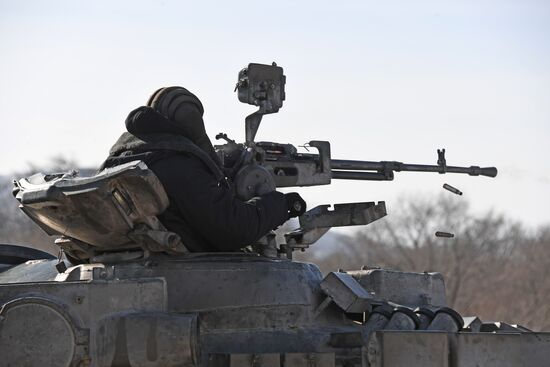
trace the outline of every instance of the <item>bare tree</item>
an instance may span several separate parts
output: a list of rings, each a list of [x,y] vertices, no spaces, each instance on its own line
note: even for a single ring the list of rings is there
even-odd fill
[[[14,244],[28,246],[40,249],[54,254],[58,250],[53,243],[54,239],[49,236],[19,209],[19,205],[12,195],[12,191],[13,185],[11,180],[3,178],[0,182],[0,206],[3,210],[0,210],[0,243],[9,244]]]
[[[479,216],[472,215],[469,211],[467,202],[443,195],[434,200],[416,197],[402,200],[401,208],[396,208],[393,215],[372,224],[357,232],[355,236],[345,238],[333,246],[331,251],[320,256],[313,251],[303,259],[319,263],[323,272],[339,269],[357,269],[364,265],[382,267],[406,271],[440,271],[445,277],[448,303],[464,315],[475,314],[488,321],[495,320],[519,322],[538,330],[550,324],[550,312],[547,305],[550,300],[550,281],[545,278],[546,269],[550,268],[550,230],[548,226],[534,233],[528,233],[521,224],[509,220],[492,212]],[[439,238],[434,235],[437,230],[455,233],[455,238]]]
[[[39,172],[65,172],[70,171],[76,168],[77,164],[73,161],[60,156],[51,159],[51,163],[46,166],[41,168],[31,165],[27,170],[13,174],[12,177],[0,177],[0,243],[15,244],[33,247],[49,252],[56,255],[59,249],[54,244],[55,237],[50,237],[37,225],[19,209],[19,205],[12,194],[14,178],[26,177]],[[84,169],[84,173],[88,173],[92,170]]]

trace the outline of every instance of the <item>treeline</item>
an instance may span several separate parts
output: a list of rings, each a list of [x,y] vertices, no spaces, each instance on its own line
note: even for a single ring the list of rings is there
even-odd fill
[[[353,236],[340,236],[337,242],[317,250],[313,249],[300,256],[301,260],[316,262],[324,272],[340,269],[349,270],[369,266],[416,272],[433,271],[442,273],[445,279],[448,304],[465,316],[477,315],[484,321],[501,321],[520,324],[535,330],[550,330],[550,279],[547,275],[550,264],[550,226],[543,226],[535,230],[526,229],[521,223],[512,221],[501,215],[491,212],[478,216],[471,214],[466,201],[454,199],[451,195],[443,195],[435,199],[421,199],[417,197],[402,200],[400,208],[394,208],[391,215],[361,229]],[[454,233],[454,238],[435,237],[436,230]]]
[[[48,173],[59,172],[68,172],[79,166],[75,162],[61,157],[54,157],[46,167],[42,167],[30,166],[24,170],[15,173],[9,176],[0,176],[0,244],[13,244],[31,246],[48,252],[57,255],[59,248],[53,244],[55,238],[49,236],[19,209],[19,205],[13,196],[12,192],[13,188],[13,180],[17,178],[27,177],[38,172]],[[85,176],[93,174],[94,169],[80,169],[80,174]]]
[[[11,179],[7,177],[0,177],[0,244],[14,244],[34,247],[51,253],[56,255],[58,250],[53,243],[54,239],[50,237],[41,229],[28,217],[18,208],[18,203],[13,197],[12,192],[13,184]]]

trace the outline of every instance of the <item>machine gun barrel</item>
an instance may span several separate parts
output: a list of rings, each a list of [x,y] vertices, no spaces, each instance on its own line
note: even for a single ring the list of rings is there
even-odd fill
[[[409,164],[393,161],[383,161],[379,162],[369,161],[347,160],[331,160],[332,178],[337,179],[372,180],[393,180],[393,172],[407,171],[420,172],[436,172],[441,174],[448,173],[462,173],[474,176],[480,175],[490,177],[496,177],[498,170],[494,167],[486,167],[472,166],[468,167],[448,166],[445,163],[436,165]]]

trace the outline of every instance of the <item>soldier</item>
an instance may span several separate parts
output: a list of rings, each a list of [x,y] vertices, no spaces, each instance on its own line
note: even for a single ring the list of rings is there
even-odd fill
[[[169,208],[158,217],[167,229],[178,234],[188,249],[193,252],[234,251],[252,243],[282,224],[291,217],[299,216],[305,211],[306,205],[303,199],[296,193],[283,194],[275,191],[244,202],[236,198],[221,169],[219,160],[206,133],[202,116],[204,111],[201,102],[194,94],[181,87],[169,87],[157,90],[150,98],[147,104],[132,111],[126,119],[127,132],[123,133],[111,150],[101,169],[110,167],[137,160],[144,161],[160,180],[170,200]],[[301,205],[291,205],[298,201]]]

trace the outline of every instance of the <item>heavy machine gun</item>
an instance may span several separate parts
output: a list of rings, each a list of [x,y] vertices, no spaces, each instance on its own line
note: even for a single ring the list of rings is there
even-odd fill
[[[263,187],[272,186],[279,187],[329,185],[332,179],[375,180],[394,180],[394,172],[409,171],[414,172],[460,173],[476,176],[496,177],[498,170],[494,167],[482,168],[478,166],[462,167],[446,165],[445,149],[438,149],[437,165],[411,164],[394,161],[368,161],[332,159],[329,141],[311,141],[304,146],[316,148],[320,154],[300,153],[294,145],[271,142],[255,142],[254,139],[264,115],[278,112],[285,99],[285,86],[286,78],[283,74],[283,69],[275,64],[267,65],[251,63],[239,72],[239,79],[235,89],[241,102],[260,107],[257,111],[245,118],[245,142],[238,144],[224,133],[217,134],[216,138],[225,140],[226,144],[216,146],[220,158],[229,176],[233,180],[240,195],[244,198],[257,193],[240,186],[243,181],[250,184],[250,180],[243,180],[243,176],[252,176],[260,178],[259,182],[252,186],[261,191]],[[269,173],[271,183],[265,183],[265,173]]]
[[[437,149],[438,157],[436,165],[410,164],[394,161],[367,161],[332,159],[330,143],[326,141],[311,141],[304,146],[315,148],[319,154],[300,153],[294,145],[271,142],[255,142],[255,136],[264,115],[278,112],[285,99],[285,86],[286,78],[281,67],[275,64],[269,65],[252,63],[239,72],[238,79],[235,89],[241,102],[260,107],[256,111],[245,118],[245,143],[238,143],[231,139],[224,133],[217,134],[216,139],[226,140],[225,144],[215,146],[227,176],[232,183],[238,196],[244,200],[272,191],[279,187],[327,185],[334,179],[389,181],[394,179],[394,172],[409,171],[415,172],[460,173],[476,176],[496,177],[498,170],[494,167],[481,167],[477,166],[463,167],[446,165],[445,149]],[[377,203],[356,203],[335,205],[334,210],[328,211],[329,204],[312,209],[300,218],[300,229],[286,235],[287,244],[281,246],[289,257],[292,250],[298,248],[304,249],[315,241],[333,226],[343,226],[367,224],[382,217],[386,214],[384,201]]]

